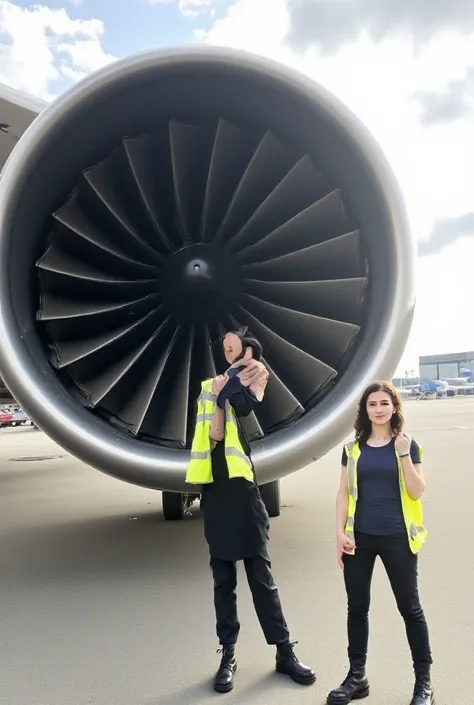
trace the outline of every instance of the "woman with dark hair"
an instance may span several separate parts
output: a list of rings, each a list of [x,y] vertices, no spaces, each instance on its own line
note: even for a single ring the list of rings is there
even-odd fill
[[[205,537],[209,546],[211,570],[213,574],[216,630],[221,647],[222,658],[214,680],[214,690],[221,693],[229,692],[233,688],[234,676],[237,666],[235,650],[240,628],[237,612],[237,578],[236,561],[243,561],[257,616],[268,644],[276,646],[276,670],[303,685],[313,684],[316,679],[315,672],[299,661],[295,654],[282,608],[278,590],[273,577],[268,547],[269,531],[269,517],[259,491],[251,458],[251,450],[240,420],[251,413],[253,402],[262,400],[269,373],[261,361],[262,349],[261,344],[244,330],[227,333],[222,339],[223,353],[229,367],[224,374],[203,382],[198,404],[198,412],[186,482],[202,485],[201,500]]]
[[[373,382],[362,395],[355,423],[355,440],[344,445],[340,483],[336,501],[337,561],[343,571],[348,604],[347,618],[349,670],[348,675],[339,687],[328,694],[327,705],[343,705],[369,696],[369,685],[365,670],[369,628],[368,620],[371,581],[376,557],[380,557],[387,573],[398,608],[404,620],[415,672],[415,685],[411,705],[433,705],[435,701],[430,676],[432,660],[427,623],[419,599],[417,573],[417,555],[426,538],[421,500],[425,487],[422,463],[422,450],[416,441],[405,434],[401,401],[398,392],[388,381]]]

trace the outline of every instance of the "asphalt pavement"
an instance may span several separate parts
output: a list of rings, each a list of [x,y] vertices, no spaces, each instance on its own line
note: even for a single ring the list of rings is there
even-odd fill
[[[341,573],[335,561],[334,528],[334,500],[339,477],[340,448],[282,482],[283,513],[271,525],[271,554],[285,612],[299,657],[317,670],[318,683],[305,689],[274,672],[274,650],[266,645],[256,619],[243,570],[239,567],[239,615],[242,627],[238,650],[239,668],[233,693],[217,696],[210,685],[218,663],[208,553],[203,537],[198,503],[183,522],[169,523],[162,519],[160,493],[121,483],[81,464],[36,429],[0,430],[0,599],[1,621],[0,664],[0,704],[10,705],[206,705],[220,699],[230,705],[298,705],[324,703],[327,691],[339,683],[346,672],[345,597]],[[474,399],[470,398],[406,402],[407,429],[424,447],[426,476],[425,517],[430,536],[420,556],[420,592],[431,632],[437,705],[472,702],[470,681],[474,640],[474,560],[471,549],[473,480]],[[403,626],[381,564],[377,565],[373,588],[368,672],[372,690],[367,703],[378,705],[409,705],[413,682],[410,657]]]

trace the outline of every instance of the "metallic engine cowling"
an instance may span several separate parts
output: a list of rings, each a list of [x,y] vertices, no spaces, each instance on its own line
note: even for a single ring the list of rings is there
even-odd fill
[[[271,61],[232,50],[207,47],[188,47],[141,54],[113,64],[83,80],[46,108],[22,137],[5,166],[0,183],[0,372],[15,398],[50,437],[82,461],[117,478],[146,487],[183,492],[199,382],[224,366],[218,341],[224,330],[246,324],[261,341],[271,376],[264,401],[247,421],[258,479],[263,484],[291,473],[326,453],[349,432],[358,396],[371,380],[392,375],[406,343],[414,311],[414,249],[400,196],[388,165],[369,133],[343,105],[313,81]]]

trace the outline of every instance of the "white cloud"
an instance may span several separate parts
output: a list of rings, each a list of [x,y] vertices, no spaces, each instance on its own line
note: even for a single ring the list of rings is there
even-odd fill
[[[303,53],[294,53],[286,41],[291,26],[287,0],[272,0],[270,12],[268,0],[239,0],[228,8],[226,16],[215,21],[209,30],[196,30],[196,38],[207,43],[244,49],[288,64],[312,77],[334,93],[357,114],[373,133],[390,161],[404,194],[414,235],[420,239],[428,238],[438,218],[457,218],[472,210],[472,185],[474,181],[474,119],[468,115],[450,124],[438,124],[429,128],[422,124],[420,102],[413,97],[420,91],[441,92],[451,81],[464,79],[467,66],[474,64],[474,34],[458,33],[448,27],[423,43],[413,41],[400,35],[378,43],[363,32],[355,41],[343,45],[332,55],[322,55],[313,44]],[[474,348],[473,326],[465,322],[465,311],[474,309],[474,298],[470,281],[474,258],[474,239],[463,239],[437,254],[420,260],[417,282],[418,302],[415,325],[400,369],[414,368],[419,354]]]
[[[228,0],[148,0],[149,4],[156,5],[177,4],[179,10],[182,15],[187,18],[194,19],[207,12],[213,17],[215,13],[216,6],[221,3],[230,1]]]
[[[113,56],[105,52],[101,45],[104,28],[103,22],[97,19],[72,19],[65,8],[53,9],[38,4],[28,8],[22,7],[8,0],[0,0],[0,81],[18,89],[47,100],[51,99],[54,94],[50,84],[60,80],[74,81],[114,60]]]
[[[216,0],[179,0],[178,5],[180,11],[183,16],[193,18],[197,17],[202,13],[206,11],[212,11],[212,10],[216,4]]]
[[[411,39],[420,44],[450,28],[463,33],[473,32],[474,26],[474,5],[464,0],[400,0],[395,1],[391,0],[288,0],[288,7],[290,11],[290,30],[288,39],[293,46],[305,48],[317,44],[326,52],[330,52],[366,33],[370,38],[379,41],[396,35]]]

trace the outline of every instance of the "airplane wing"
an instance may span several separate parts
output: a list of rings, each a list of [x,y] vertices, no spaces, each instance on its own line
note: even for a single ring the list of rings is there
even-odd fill
[[[46,102],[23,93],[1,83],[0,84],[0,174],[9,155],[13,149],[16,143],[34,119],[43,109],[47,104]]]
[[[1,83],[0,84],[0,178],[3,167],[8,157],[19,139],[31,123],[47,104],[46,102],[23,93]],[[0,377],[0,400],[12,397]]]

